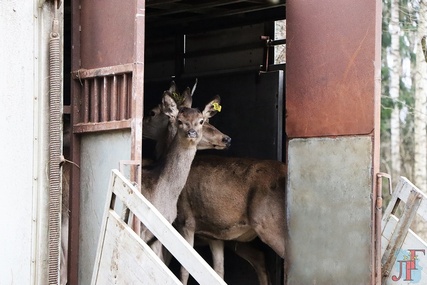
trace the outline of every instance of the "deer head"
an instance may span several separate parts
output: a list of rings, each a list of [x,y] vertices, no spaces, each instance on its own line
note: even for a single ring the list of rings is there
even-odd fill
[[[152,109],[151,109],[150,113],[144,117],[143,126],[143,137],[146,138],[152,139],[158,142],[160,153],[163,148],[164,150],[164,145],[168,139],[167,136],[167,128],[169,120],[168,116],[164,113],[162,104],[160,104]],[[231,138],[220,131],[215,127],[206,119],[203,128],[203,136],[197,146],[197,150],[212,149],[216,149],[220,150],[229,148],[231,144]],[[191,91],[190,88],[186,88],[181,96],[177,91],[176,84],[172,82],[169,90],[165,91],[176,103],[177,108],[184,107],[191,107],[192,103],[192,95],[196,86],[197,82]],[[214,105],[210,105],[209,108],[212,114],[218,112]],[[217,101],[213,100],[209,103],[211,104],[215,103],[219,104],[219,95]],[[208,108],[209,102],[207,106]]]
[[[168,136],[166,140],[169,144],[175,135],[187,138],[190,143],[199,144],[203,136],[201,135],[205,130],[204,126],[208,120],[218,112],[218,108],[216,108],[220,103],[220,97],[215,95],[214,99],[207,104],[202,113],[198,109],[187,107],[189,106],[184,104],[179,108],[176,101],[173,97],[173,95],[169,90],[164,92],[161,107],[161,113],[167,117],[169,122],[167,126],[168,130]],[[185,92],[191,93],[188,87]]]

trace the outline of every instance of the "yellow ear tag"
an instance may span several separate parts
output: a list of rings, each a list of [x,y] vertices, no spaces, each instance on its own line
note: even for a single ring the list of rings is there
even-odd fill
[[[173,98],[178,105],[181,105],[183,103],[184,99],[184,97],[180,94],[176,92],[173,92],[172,95]]]
[[[222,106],[220,104],[215,102],[216,103],[213,103],[214,110],[219,111],[217,112],[221,112]]]

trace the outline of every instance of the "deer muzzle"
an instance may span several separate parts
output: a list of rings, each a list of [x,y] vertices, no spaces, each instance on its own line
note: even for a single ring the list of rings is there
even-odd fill
[[[198,136],[198,134],[196,130],[192,129],[190,129],[187,133],[188,138],[197,138]]]

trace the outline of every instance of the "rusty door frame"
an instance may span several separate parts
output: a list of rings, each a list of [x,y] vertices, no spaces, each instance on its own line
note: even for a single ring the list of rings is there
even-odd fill
[[[143,105],[144,69],[145,23],[145,0],[134,0],[134,22],[133,51],[132,62],[113,66],[85,70],[81,69],[80,5],[80,1],[72,3],[72,66],[71,95],[71,120],[72,124],[71,145],[71,159],[77,166],[73,166],[71,173],[70,194],[70,211],[68,273],[68,284],[78,284],[79,233],[80,198],[80,175],[78,166],[81,161],[80,152],[80,134],[84,133],[124,129],[131,129],[131,160],[140,162],[142,158],[142,127]],[[122,94],[111,94],[118,97],[119,106],[107,107],[103,104],[89,107],[87,100],[80,94],[95,96],[99,93],[100,98],[96,98],[95,102],[104,102],[106,96],[105,85],[108,81],[107,77],[112,80],[112,85],[116,87],[118,81],[122,81]],[[89,113],[100,119],[93,122],[89,117]],[[94,80],[92,85],[86,84],[90,80]],[[131,82],[131,86],[126,86],[127,82]],[[127,99],[122,95],[127,93]],[[117,112],[111,112],[114,108]],[[132,90],[127,92],[128,88]],[[88,89],[92,88],[93,92]]]
[[[340,136],[369,135],[372,141],[371,232],[371,284],[379,284],[380,268],[376,261],[382,250],[377,247],[382,233],[377,231],[376,209],[377,193],[377,174],[379,170],[380,124],[380,82],[381,16],[381,1],[372,2],[368,1],[340,3],[342,7],[348,7],[336,15],[337,10],[330,7],[336,7],[337,3],[329,0],[323,2],[287,0],[287,43],[286,102],[287,106],[286,123],[286,132],[289,138],[335,137]],[[313,23],[307,20],[314,15],[319,23],[313,29]],[[364,25],[351,25],[360,21],[363,15]],[[335,20],[326,23],[330,17]]]

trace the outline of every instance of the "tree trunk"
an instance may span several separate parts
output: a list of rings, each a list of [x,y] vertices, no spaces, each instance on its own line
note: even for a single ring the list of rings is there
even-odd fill
[[[425,1],[420,1],[420,8],[418,16],[418,34],[416,38],[416,63],[415,86],[414,123],[414,184],[425,193],[427,193],[427,162],[426,119],[427,104],[426,100],[427,92],[427,64],[423,52],[421,40],[426,35],[427,29],[427,9]],[[415,232],[425,240],[427,240],[427,223],[417,219],[416,224],[414,228]]]
[[[393,102],[393,108],[390,120],[391,160],[391,165],[393,181],[395,184],[401,172],[400,143],[400,110],[398,102],[400,87],[400,64],[401,60],[400,55],[400,48],[399,37],[400,33],[399,20],[399,0],[391,0],[391,16],[389,28],[390,28],[391,40],[391,48],[388,56],[390,65],[389,67],[390,73],[390,96]]]

